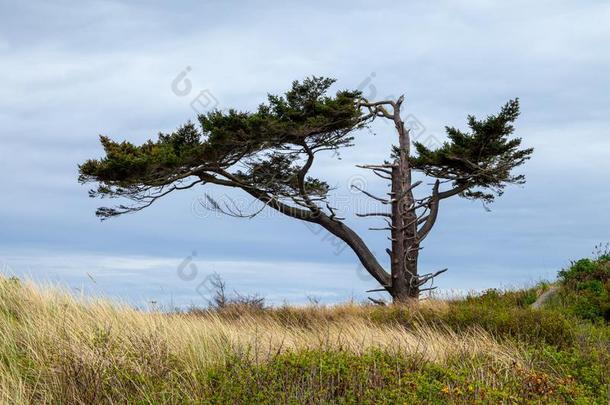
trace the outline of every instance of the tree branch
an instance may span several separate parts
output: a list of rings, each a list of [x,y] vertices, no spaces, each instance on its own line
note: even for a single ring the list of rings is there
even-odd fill
[[[384,204],[388,204],[392,202],[391,201],[376,196],[364,190],[358,186],[356,185],[352,185],[351,188],[353,188],[361,192],[367,196],[380,202]]]
[[[253,187],[241,183],[230,173],[220,169],[220,174],[228,178],[231,186],[241,188],[249,194],[263,202],[268,206],[290,217],[319,224],[346,243],[355,253],[367,271],[385,288],[390,288],[390,276],[383,268],[361,238],[350,228],[336,218],[332,218],[320,211],[315,214],[310,211],[294,207],[281,202],[264,192]]]
[[[430,212],[427,217],[425,221],[421,227],[417,232],[417,239],[419,243],[428,235],[436,221],[438,213],[439,205],[439,193],[438,191],[440,183],[437,179],[433,189],[433,193],[429,203]]]
[[[389,213],[373,212],[375,213],[356,213],[356,216],[361,217],[377,216],[381,216],[390,218],[393,216]]]
[[[413,284],[413,286],[418,287],[424,284],[435,277],[447,271],[448,269],[446,268],[444,269],[443,269],[433,273],[429,273],[421,276],[416,277],[411,281],[415,280]]]
[[[203,183],[202,179],[195,181],[186,186],[181,186],[175,185],[166,190],[154,195],[149,195],[138,197],[131,197],[132,200],[137,202],[148,201],[140,206],[132,206],[120,205],[118,210],[113,208],[108,208],[102,207],[97,210],[97,215],[104,217],[102,220],[110,216],[115,216],[139,211],[150,206],[159,199],[177,190],[182,190],[189,189],[195,186],[195,185]],[[163,190],[163,187],[159,187],[160,190]]]
[[[268,206],[284,214],[291,217],[311,222],[316,222],[315,220],[316,216],[310,211],[297,208],[281,202],[276,198],[250,185],[242,183],[241,181],[232,174],[219,168],[218,173],[229,179],[229,181],[218,179],[213,176],[210,182],[217,184],[240,188],[264,203]]]
[[[314,154],[304,141],[301,145],[307,154],[308,158],[304,166],[298,171],[297,177],[299,192],[308,207],[314,214],[320,211],[320,208],[314,203],[310,199],[305,190],[305,185],[304,187],[305,180],[305,176],[311,167],[313,163],[314,159]]]
[[[332,220],[343,220],[346,218],[336,216],[336,208],[331,207],[329,203],[327,202],[326,201],[326,206],[329,211],[331,214],[329,218]]]
[[[448,198],[461,193],[469,189],[470,187],[466,185],[462,185],[464,186],[459,186],[447,191],[441,192],[438,193],[438,198],[439,200]]]

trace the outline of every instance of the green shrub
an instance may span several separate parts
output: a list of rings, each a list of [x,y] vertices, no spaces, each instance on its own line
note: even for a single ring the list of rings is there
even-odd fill
[[[540,294],[549,288],[549,284],[542,282],[537,285],[529,289],[501,291],[497,289],[489,289],[478,295],[470,295],[466,298],[466,302],[474,304],[480,304],[489,307],[518,307],[523,308],[528,307],[537,299]]]
[[[603,398],[608,395],[608,365],[610,365],[610,353],[607,347],[593,345],[561,350],[551,346],[546,346],[539,349],[531,349],[532,360],[543,370],[564,376],[569,379],[577,381],[587,388],[588,394],[599,398]]]
[[[344,351],[308,350],[283,353],[262,364],[255,364],[237,356],[224,365],[216,367],[203,376],[202,385],[206,387],[204,397],[211,403],[342,403],[350,404],[363,403],[507,403],[527,401],[534,403],[573,403],[576,398],[584,403],[594,403],[593,390],[576,382],[573,378],[514,366],[508,369],[502,369],[485,357],[468,360],[457,358],[445,365],[423,362],[418,358],[402,356],[378,350],[373,350],[360,355]]]
[[[453,304],[447,312],[436,317],[440,322],[447,325],[454,330],[459,331],[475,327],[479,327],[500,338],[512,338],[532,344],[544,343],[554,345],[558,347],[569,347],[574,344],[576,336],[576,328],[573,322],[564,315],[556,311],[537,311],[529,308],[489,306],[465,302]],[[431,322],[435,322],[435,315],[431,314],[426,318]]]
[[[570,267],[559,272],[560,281],[568,288],[575,290],[587,289],[587,286],[591,285],[591,282],[605,284],[610,278],[610,259],[608,259],[604,256],[594,260],[586,258],[572,263]]]
[[[610,322],[610,257],[606,254],[602,254],[596,259],[582,259],[572,263],[570,267],[559,272],[559,279],[563,288],[561,292],[559,301],[563,304],[568,312],[580,318],[595,321]]]

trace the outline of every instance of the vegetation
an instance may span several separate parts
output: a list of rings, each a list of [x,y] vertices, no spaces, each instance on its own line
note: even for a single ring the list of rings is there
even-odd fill
[[[509,291],[491,290],[459,300],[423,300],[416,306],[401,305],[383,306],[350,303],[331,307],[314,304],[302,307],[265,307],[258,298],[216,296],[212,307],[181,312],[145,312],[99,300],[82,300],[52,289],[42,289],[15,279],[0,279],[0,401],[4,403],[61,403],[80,404],[103,403],[271,403],[482,403],[547,403],[606,404],[610,379],[610,325],[597,305],[607,305],[608,257],[601,256],[595,259],[578,261],[560,273],[561,290],[545,309],[531,309],[531,304],[550,286],[544,282],[527,290]],[[600,292],[594,281],[603,282],[606,295]]]
[[[576,261],[567,269],[559,272],[560,282],[563,287],[555,299],[550,304],[560,308],[564,308],[573,315],[596,322],[610,322],[610,253],[607,245],[603,247],[598,247],[597,258],[593,259],[586,258]]]
[[[90,159],[79,166],[81,183],[93,182],[98,186],[90,192],[90,197],[128,198],[131,204],[99,208],[96,214],[103,219],[141,210],[173,192],[212,184],[242,191],[262,205],[258,211],[246,212],[232,200],[207,197],[207,207],[232,216],[250,218],[268,208],[291,218],[319,225],[348,245],[369,273],[396,302],[419,298],[420,291],[433,289],[424,285],[447,269],[421,274],[418,268],[420,245],[435,225],[441,201],[454,196],[491,202],[510,184],[523,184],[525,177],[512,171],[527,161],[533,152],[532,148],[521,148],[521,139],[512,136],[519,111],[518,99],[511,100],[496,113],[481,120],[469,115],[467,133],[453,127],[446,127],[448,140],[434,150],[421,143],[413,142],[401,115],[404,99],[373,101],[364,99],[360,91],[338,91],[334,96],[327,94],[335,79],[312,77],[301,82],[295,81],[285,95],[272,95],[253,112],[227,111],[211,111],[198,117],[198,125],[189,122],[172,133],[164,134],[139,146],[128,142],[116,142],[105,136],[100,138],[106,156],[100,159]],[[358,130],[370,124],[375,119],[389,119],[395,129],[396,145],[388,138],[388,157],[377,164],[359,166],[392,183],[389,196],[380,197],[353,185],[382,208],[355,215],[386,220],[382,228],[374,228],[388,233],[392,245],[387,250],[391,257],[390,269],[385,269],[358,234],[347,225],[336,208],[332,207],[328,199],[331,189],[325,180],[310,175],[317,156],[323,153],[339,156],[339,151],[352,145]],[[424,183],[413,179],[415,173],[432,178],[432,195],[416,197],[414,189]]]

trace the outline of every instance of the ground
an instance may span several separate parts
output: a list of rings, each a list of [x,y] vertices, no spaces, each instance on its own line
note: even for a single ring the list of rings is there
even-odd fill
[[[0,279],[0,397],[3,403],[59,403],[80,404],[103,403],[296,403],[456,403],[546,403],[607,404],[610,379],[609,258],[601,256],[595,259],[582,259],[560,273],[555,292],[538,309],[531,306],[551,285],[544,283],[519,291],[490,290],[458,300],[427,300],[411,306],[381,306],[352,303],[335,306],[320,306],[263,308],[260,302],[224,302],[221,308],[196,309],[185,312],[145,312],[104,301],[86,301],[52,289],[44,289],[16,279]]]

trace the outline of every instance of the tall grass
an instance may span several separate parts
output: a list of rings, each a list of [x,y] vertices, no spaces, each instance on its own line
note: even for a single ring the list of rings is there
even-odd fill
[[[53,289],[41,289],[29,283],[0,279],[0,397],[4,403],[216,403],[245,402],[251,397],[262,403],[289,403],[351,401],[367,401],[376,398],[410,398],[415,401],[462,402],[470,398],[478,401],[507,400],[520,397],[522,384],[533,384],[527,394],[534,398],[568,398],[591,394],[587,389],[557,373],[539,371],[539,361],[521,340],[503,337],[490,328],[467,322],[459,327],[448,322],[433,321],[451,313],[455,305],[445,302],[429,302],[420,308],[382,308],[354,305],[253,310],[243,307],[229,307],[222,311],[204,311],[172,314],[140,311],[101,300],[82,300]]]

